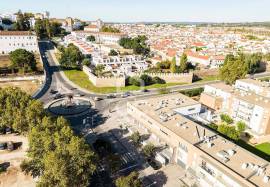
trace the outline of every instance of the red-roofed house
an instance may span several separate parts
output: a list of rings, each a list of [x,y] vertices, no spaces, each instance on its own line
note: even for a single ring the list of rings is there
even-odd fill
[[[188,51],[186,52],[185,52],[187,56],[189,62],[190,62],[195,65],[197,63],[198,63],[205,66],[209,66],[211,62],[210,57],[208,55],[204,55],[197,52]]]

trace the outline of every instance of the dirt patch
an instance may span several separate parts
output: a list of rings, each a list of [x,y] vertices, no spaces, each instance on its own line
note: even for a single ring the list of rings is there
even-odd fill
[[[9,67],[11,64],[11,62],[8,55],[3,55],[5,56],[0,55],[0,68],[2,68]]]
[[[39,89],[40,85],[39,81],[15,81],[13,82],[0,82],[0,86],[1,88],[12,87],[17,87],[21,89],[27,93],[31,95],[32,95]]]
[[[19,187],[17,186],[24,187],[35,187],[36,185],[35,181],[34,180],[31,176],[27,175],[24,174],[19,167],[15,167],[11,166],[6,172],[0,175],[0,187]]]

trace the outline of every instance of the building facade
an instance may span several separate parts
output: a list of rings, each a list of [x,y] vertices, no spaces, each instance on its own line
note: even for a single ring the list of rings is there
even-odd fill
[[[0,31],[0,54],[3,55],[8,54],[13,51],[17,49],[24,49],[33,52],[39,52],[37,37],[34,33],[26,31]]]
[[[193,175],[197,180],[198,186],[209,186],[226,187],[231,186],[235,187],[246,186],[258,186],[263,187],[269,186],[270,174],[270,167],[268,162],[256,156],[244,149],[218,135],[214,132],[190,120],[188,116],[198,115],[199,107],[199,103],[181,94],[170,94],[168,95],[155,97],[143,100],[132,101],[127,104],[128,113],[131,117],[135,125],[144,127],[151,137],[155,137],[160,144],[165,143],[171,153],[170,162],[178,165]],[[184,114],[180,112],[182,108],[186,108]]]

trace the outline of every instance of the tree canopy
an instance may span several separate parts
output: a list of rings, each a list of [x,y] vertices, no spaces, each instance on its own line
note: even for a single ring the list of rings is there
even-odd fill
[[[34,29],[38,37],[42,39],[46,38],[50,38],[52,37],[61,35],[64,31],[61,27],[61,24],[57,22],[51,22],[47,19],[37,19],[35,23]]]
[[[44,112],[43,108],[42,103],[36,100],[32,100],[31,97],[19,89],[17,88],[8,88],[4,89],[0,88],[0,127],[8,127],[20,133],[27,133],[30,129],[33,126],[37,123],[41,122],[42,117],[44,116]]]
[[[133,49],[133,51],[135,54],[139,54],[144,56],[148,56],[150,52],[150,49],[148,45],[146,44],[147,38],[147,37],[143,35],[133,38],[124,38],[120,39],[119,44],[121,46],[125,48],[126,49]]]
[[[256,72],[260,66],[260,62],[262,61],[262,55],[258,53],[254,53],[256,54],[239,54],[236,56],[230,54],[226,56],[223,66],[220,68],[220,72],[219,73],[222,80],[229,84],[232,84],[238,79],[244,78],[248,73],[252,74]]]
[[[101,32],[107,32],[116,33],[120,33],[120,30],[116,28],[109,26],[103,26],[102,25]]]
[[[78,66],[83,59],[83,55],[81,51],[80,51],[78,47],[77,48],[74,44],[70,44],[66,47],[68,48],[63,48],[61,52],[61,56],[59,60],[59,63],[64,67],[71,68],[78,67]]]
[[[23,71],[23,73],[36,70],[36,63],[35,56],[33,52],[30,52],[24,49],[17,49],[14,51],[10,52],[10,59],[12,64],[12,68],[16,68]]]
[[[87,37],[87,41],[94,42],[96,41],[95,36],[91,35]]]
[[[137,172],[133,172],[127,176],[123,176],[118,178],[116,181],[116,187],[142,187],[142,183],[139,179],[139,173]]]
[[[20,11],[18,11],[17,16],[17,20],[15,24],[14,22],[14,28],[15,30],[24,31],[28,31],[30,30],[30,26],[29,17],[28,18],[27,14],[24,14]]]
[[[35,177],[40,177],[37,186],[46,186],[50,187],[57,186],[63,187],[68,186],[74,187],[79,186],[88,186],[92,175],[95,170],[96,157],[91,149],[84,139],[74,135],[67,120],[66,121],[63,117],[55,118],[46,113],[41,102],[33,99],[24,92],[17,88],[0,89],[0,127],[9,127],[18,132],[21,133],[27,134],[29,142],[29,148],[27,153],[28,157],[21,165],[23,171],[30,174]]]

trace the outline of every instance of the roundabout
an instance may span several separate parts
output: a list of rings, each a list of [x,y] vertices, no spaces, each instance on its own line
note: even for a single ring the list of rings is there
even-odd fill
[[[83,98],[75,97],[75,98],[71,95],[69,95],[64,98],[63,98],[53,101],[47,105],[47,108],[49,112],[55,115],[64,116],[79,115],[88,111],[91,107],[92,106],[89,100]]]

